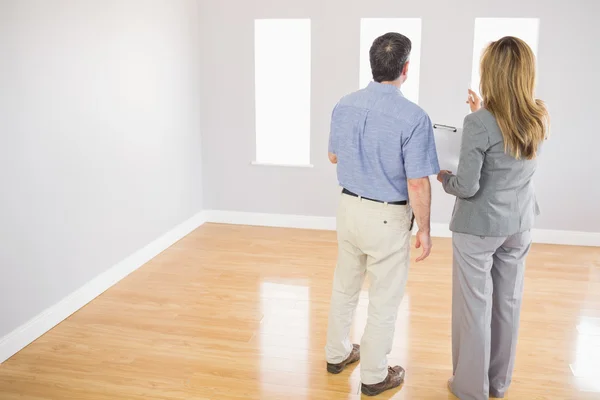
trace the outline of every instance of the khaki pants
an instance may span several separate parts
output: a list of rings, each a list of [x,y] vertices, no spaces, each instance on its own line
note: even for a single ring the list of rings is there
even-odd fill
[[[365,275],[368,274],[370,282],[368,316],[367,324],[361,342],[361,381],[365,384],[377,384],[387,377],[387,356],[391,351],[398,308],[402,300],[408,273],[411,234],[410,229],[412,212],[409,206],[393,205],[375,202],[342,194],[337,219],[338,249],[338,263],[335,271],[327,336],[326,355],[327,362],[335,364],[342,362],[348,357],[353,347],[349,339],[352,321]]]

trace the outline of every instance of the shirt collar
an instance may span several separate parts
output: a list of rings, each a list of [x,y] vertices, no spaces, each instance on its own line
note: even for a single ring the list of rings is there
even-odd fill
[[[367,88],[374,91],[381,93],[397,93],[401,95],[403,95],[400,89],[399,89],[393,85],[389,84],[384,84],[377,82],[374,81],[370,82]]]

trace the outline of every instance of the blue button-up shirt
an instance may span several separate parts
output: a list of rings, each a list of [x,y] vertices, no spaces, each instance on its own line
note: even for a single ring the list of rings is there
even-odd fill
[[[371,82],[368,87],[343,97],[335,107],[332,116],[329,144],[329,151],[337,156],[337,173],[340,186],[363,197],[388,202],[408,200],[407,179],[415,179],[437,174],[439,167],[431,121],[425,111],[404,97],[399,89],[389,84]]]

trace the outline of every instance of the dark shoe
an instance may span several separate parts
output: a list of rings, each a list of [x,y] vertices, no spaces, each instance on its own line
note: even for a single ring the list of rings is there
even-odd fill
[[[403,384],[405,376],[405,370],[399,366],[393,367],[388,367],[388,374],[385,380],[377,384],[370,385],[362,384],[361,389],[362,393],[368,396],[375,396],[380,394],[385,391],[398,387]]]
[[[334,374],[338,374],[342,372],[348,365],[356,362],[360,360],[360,346],[356,344],[353,344],[353,348],[350,354],[347,359],[342,362],[338,364],[333,364],[327,363],[327,372]]]

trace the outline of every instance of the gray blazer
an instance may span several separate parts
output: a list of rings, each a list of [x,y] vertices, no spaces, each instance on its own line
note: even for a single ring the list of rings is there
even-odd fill
[[[482,109],[465,117],[458,170],[456,175],[444,175],[443,186],[445,191],[457,197],[450,226],[453,232],[489,237],[506,237],[529,230],[533,227],[534,221],[539,212],[532,179],[537,167],[537,160],[518,160],[505,153],[502,134],[494,116],[488,110]]]

